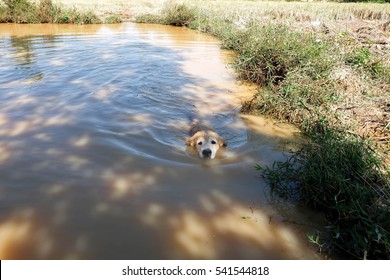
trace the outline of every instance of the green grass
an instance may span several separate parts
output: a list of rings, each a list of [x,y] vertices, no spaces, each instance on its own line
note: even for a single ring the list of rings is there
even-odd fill
[[[303,202],[324,213],[328,224],[325,242],[328,249],[350,258],[387,259],[390,254],[390,194],[389,173],[384,173],[381,158],[372,150],[368,141],[357,136],[339,131],[330,127],[324,122],[318,122],[306,130],[309,141],[300,148],[294,155],[284,162],[275,162],[272,167],[265,167],[257,166],[264,174],[270,183],[272,190],[286,198],[290,198],[298,193]]]
[[[359,136],[351,130],[355,123],[345,120],[343,113],[335,109],[342,104],[347,93],[343,91],[343,86],[334,76],[338,69],[352,69],[365,80],[369,79],[371,83],[389,84],[388,66],[378,55],[363,47],[350,47],[355,45],[352,37],[345,40],[346,34],[332,37],[320,32],[296,31],[279,20],[265,22],[250,14],[243,22],[240,13],[232,9],[226,11],[209,9],[200,6],[171,3],[159,13],[136,17],[138,22],[154,22],[174,25],[185,26],[211,34],[221,39],[222,47],[233,50],[237,53],[233,66],[241,79],[259,84],[259,92],[249,101],[243,104],[242,111],[249,113],[267,115],[293,124],[300,128],[307,140],[295,154],[284,162],[275,162],[272,167],[258,166],[272,186],[273,190],[288,199],[298,194],[301,200],[325,214],[328,231],[321,233],[321,237],[308,237],[316,244],[346,258],[359,258],[386,259],[390,252],[390,173],[372,142]],[[350,13],[358,13],[361,18],[373,17],[374,13],[366,14],[362,11],[354,10]],[[285,19],[286,15],[275,13],[273,17]],[[387,13],[380,13],[380,18],[387,18]],[[297,17],[298,14],[288,14],[287,17]]]
[[[3,0],[3,5],[0,6],[0,22],[7,23],[52,23],[87,24],[93,24],[102,23],[99,17],[92,12],[79,12],[75,9],[64,9],[59,6],[54,4],[51,0],[42,0],[37,3],[26,0]]]
[[[179,4],[173,3],[175,4],[168,5],[164,7],[159,15],[153,14],[143,14],[136,17],[136,22],[141,23],[156,23],[168,25],[181,26],[187,26],[195,20],[196,15],[196,11],[183,4]]]
[[[121,23],[122,21],[121,17],[117,15],[111,15],[109,16],[104,19],[104,23],[107,24],[112,24]]]
[[[28,1],[24,0],[3,0],[4,4],[5,5],[0,8],[1,14],[0,18],[2,22],[28,23],[32,22],[33,23],[38,22],[39,18],[39,14],[36,11],[36,7]]]
[[[249,29],[245,41],[241,42],[238,50],[239,54],[233,65],[242,79],[251,81],[263,85],[262,92],[256,98],[243,106],[244,111],[256,111],[264,115],[268,115],[282,119],[299,126],[308,118],[319,118],[324,114],[328,114],[329,103],[337,98],[335,83],[329,77],[337,59],[333,54],[332,45],[325,40],[312,34],[295,32],[283,25],[268,25]]]
[[[371,51],[366,48],[358,48],[348,53],[345,57],[346,64],[350,65],[355,68],[362,71],[368,75],[373,79],[381,81],[390,84],[390,66],[383,63],[380,58],[374,55]]]

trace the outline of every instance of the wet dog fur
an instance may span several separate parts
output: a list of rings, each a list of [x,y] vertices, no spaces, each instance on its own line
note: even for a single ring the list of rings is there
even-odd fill
[[[190,126],[189,137],[186,138],[186,144],[197,149],[200,158],[209,159],[214,159],[216,155],[219,148],[228,146],[226,140],[219,135],[214,130],[207,126],[199,124],[197,121],[193,121]]]

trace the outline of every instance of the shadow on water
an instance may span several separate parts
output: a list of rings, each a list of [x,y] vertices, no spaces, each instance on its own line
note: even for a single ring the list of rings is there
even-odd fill
[[[5,34],[11,27],[1,26],[0,103],[0,259],[263,259],[311,259],[319,257],[306,240],[305,233],[313,228],[311,213],[288,204],[286,212],[275,208],[266,185],[254,170],[254,163],[270,164],[284,156],[277,146],[295,139],[294,131],[278,126],[267,120],[238,115],[237,110],[240,103],[236,93],[243,88],[234,81],[234,77],[225,67],[224,55],[212,38],[179,28],[125,24],[110,28],[103,26],[92,30],[55,31],[37,36],[26,33]],[[229,148],[214,161],[202,161],[192,156],[183,143],[192,114],[214,126],[229,142]],[[300,221],[300,226],[289,224],[286,220]]]

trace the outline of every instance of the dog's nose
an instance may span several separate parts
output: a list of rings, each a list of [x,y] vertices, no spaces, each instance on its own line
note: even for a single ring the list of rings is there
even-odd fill
[[[211,156],[212,152],[210,149],[206,149],[202,151],[202,155],[205,157],[209,158]]]

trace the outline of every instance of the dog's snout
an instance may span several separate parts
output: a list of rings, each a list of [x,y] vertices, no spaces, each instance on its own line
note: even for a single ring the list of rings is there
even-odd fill
[[[211,149],[206,149],[202,151],[202,154],[203,156],[208,158],[211,157],[212,152]]]

